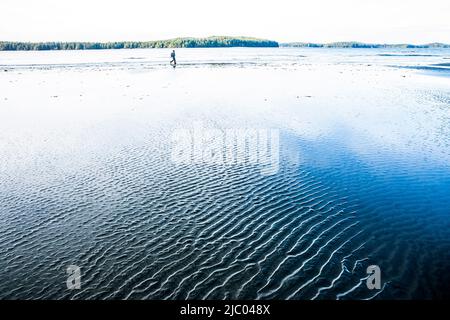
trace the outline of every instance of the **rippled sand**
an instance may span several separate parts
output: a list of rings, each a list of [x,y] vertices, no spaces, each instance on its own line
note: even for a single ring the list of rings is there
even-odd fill
[[[280,50],[241,49],[225,59],[227,50],[180,51],[176,70],[162,62],[163,50],[153,60],[151,50],[122,51],[120,59],[78,61],[56,56],[53,63],[16,61],[7,55],[0,78],[0,298],[153,299],[391,299],[450,297],[450,77],[417,69],[425,59],[429,65],[445,62],[446,54],[397,53],[348,51]],[[171,157],[173,131],[191,128],[198,124],[207,129],[274,129],[280,132],[280,169],[275,175],[263,175],[258,165],[236,164],[175,163]],[[82,286],[80,291],[66,290],[66,267],[73,264],[82,267]],[[376,264],[382,271],[382,290],[368,290],[366,267]],[[210,57],[204,64],[192,58],[183,65],[183,51],[189,57]]]

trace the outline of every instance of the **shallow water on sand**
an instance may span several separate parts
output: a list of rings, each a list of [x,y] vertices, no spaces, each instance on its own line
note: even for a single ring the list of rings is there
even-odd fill
[[[169,67],[166,50],[132,50],[73,52],[0,52],[0,298],[76,298],[183,299],[187,298],[304,299],[393,299],[450,297],[450,80],[446,66],[450,50],[332,50],[328,49],[177,49],[178,68]],[[279,170],[266,176],[257,164],[183,163],[173,161],[173,132],[195,128],[225,130],[234,129],[278,130],[279,134]],[[82,285],[79,291],[66,290],[67,265],[78,265],[82,272]],[[381,268],[382,290],[368,290],[366,283],[368,265],[377,265]]]

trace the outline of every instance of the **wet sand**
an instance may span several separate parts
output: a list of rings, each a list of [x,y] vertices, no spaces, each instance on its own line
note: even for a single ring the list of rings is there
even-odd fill
[[[392,299],[449,297],[450,234],[450,78],[405,67],[434,65],[449,55],[424,52],[408,53],[350,50],[242,49],[196,50],[177,51],[178,65],[175,69],[165,63],[165,51],[125,50],[118,53],[73,53],[54,53],[36,58],[1,55],[0,100],[0,298],[181,299],[191,298],[208,299]],[[179,163],[172,160],[173,132],[196,127],[219,131],[249,129],[279,131],[279,169],[272,175],[262,175],[260,166],[245,162],[239,164]],[[82,289],[77,292],[66,290],[66,266],[73,264],[82,267]],[[376,264],[382,269],[382,289],[373,291],[366,288],[367,266]]]

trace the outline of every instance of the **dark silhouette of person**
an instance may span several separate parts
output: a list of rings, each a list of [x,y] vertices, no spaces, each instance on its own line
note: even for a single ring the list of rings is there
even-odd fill
[[[177,63],[176,64],[176,59],[175,50],[173,50],[171,54],[172,61],[171,59],[170,64],[174,66],[175,67]]]

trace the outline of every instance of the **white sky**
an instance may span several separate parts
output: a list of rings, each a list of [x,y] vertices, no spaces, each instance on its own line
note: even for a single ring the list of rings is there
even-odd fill
[[[357,41],[383,43],[414,43],[443,42],[450,43],[450,0],[269,0],[16,0],[0,0],[0,41],[97,41],[150,40],[163,39],[182,36],[239,35],[267,38],[279,41],[331,42],[336,41]]]

